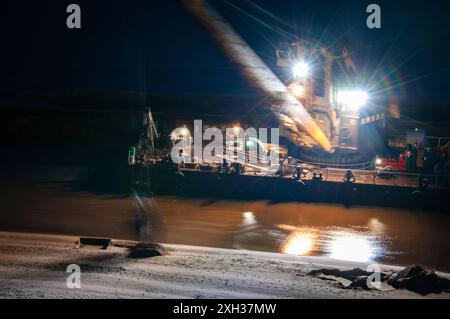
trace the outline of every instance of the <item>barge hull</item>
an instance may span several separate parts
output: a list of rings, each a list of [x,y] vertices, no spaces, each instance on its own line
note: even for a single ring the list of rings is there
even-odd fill
[[[247,200],[268,200],[277,202],[290,201],[341,204],[349,206],[363,205],[368,206],[397,207],[413,209],[436,210],[446,211],[450,210],[450,206],[447,200],[449,193],[448,189],[425,189],[421,190],[411,187],[336,182],[328,181],[316,181],[306,180],[299,182],[293,179],[277,177],[228,174],[203,171],[184,171],[180,174],[173,170],[161,168],[141,166],[134,166],[131,172],[131,178],[134,185],[139,185],[141,189],[146,190],[155,195],[172,195],[184,197]]]

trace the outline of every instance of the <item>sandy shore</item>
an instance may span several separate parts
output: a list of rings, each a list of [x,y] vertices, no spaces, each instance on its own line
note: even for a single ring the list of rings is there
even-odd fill
[[[341,262],[320,257],[300,257],[281,254],[175,245],[163,245],[168,254],[144,259],[128,259],[128,248],[134,242],[116,241],[106,250],[88,246],[76,248],[78,237],[6,232],[0,232],[0,298],[450,298],[448,293],[423,296],[404,290],[394,290],[389,286],[382,286],[382,290],[343,289],[338,287],[337,281],[319,279],[306,274],[313,269],[324,268],[334,268],[347,269],[357,267],[365,268],[365,264]],[[68,289],[66,285],[67,274],[66,269],[69,264],[78,264],[81,269],[81,289]],[[400,270],[393,266],[382,266],[383,271]]]

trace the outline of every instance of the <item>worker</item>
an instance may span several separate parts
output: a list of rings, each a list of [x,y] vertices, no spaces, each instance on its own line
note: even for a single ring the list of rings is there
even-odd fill
[[[344,179],[343,179],[345,183],[352,183],[356,182],[356,180],[351,170],[349,169],[348,168],[344,176]]]
[[[323,179],[323,176],[321,171],[319,174],[318,176],[316,172],[314,172],[313,175],[312,180],[316,182],[324,180]]]
[[[228,173],[229,171],[229,165],[227,160],[225,159],[223,159],[223,169],[224,173]]]
[[[301,181],[302,179],[303,171],[304,171],[302,166],[298,165],[295,170],[292,177],[294,177],[296,180]]]
[[[243,163],[238,162],[231,164],[233,165],[233,169],[235,174],[238,175],[245,173],[245,165],[241,164]]]
[[[281,157],[279,161],[279,170],[277,171],[277,175],[281,176],[281,178],[284,174],[283,166],[285,162],[286,158],[285,157]]]

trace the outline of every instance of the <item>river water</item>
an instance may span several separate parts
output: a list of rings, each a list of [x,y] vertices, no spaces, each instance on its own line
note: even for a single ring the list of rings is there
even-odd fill
[[[450,217],[445,215],[418,211],[371,207],[356,207],[348,208],[338,205],[292,203],[272,203],[265,201],[229,201],[187,200],[167,197],[155,199],[161,214],[165,218],[167,226],[167,241],[173,243],[275,252],[287,254],[310,256],[326,256],[334,259],[361,262],[379,261],[384,263],[404,265],[414,263],[419,263],[434,269],[450,270]]]
[[[136,217],[143,208],[151,210],[154,240],[168,243],[273,252],[303,256],[325,256],[338,260],[369,262],[371,261],[402,265],[417,263],[432,269],[450,271],[450,215],[426,211],[371,207],[346,207],[338,205],[295,203],[275,203],[267,201],[234,201],[180,198],[163,196],[153,197],[99,193],[66,187],[80,172],[78,168],[58,167],[51,170],[35,167],[30,174],[24,173],[21,178],[3,178],[0,187],[2,193],[0,221],[0,229],[34,231],[77,235],[106,236],[115,238],[136,239]]]

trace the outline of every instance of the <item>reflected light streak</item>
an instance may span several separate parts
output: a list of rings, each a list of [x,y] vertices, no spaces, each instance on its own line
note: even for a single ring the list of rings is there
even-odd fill
[[[253,212],[244,212],[243,214],[242,225],[246,226],[249,225],[253,225],[257,223],[256,219]]]
[[[367,262],[375,260],[380,256],[386,255],[386,248],[383,244],[382,239],[384,230],[386,226],[375,218],[368,222],[368,227],[364,227],[365,231],[357,230],[354,228],[330,227],[324,228],[318,228],[303,226],[295,226],[283,224],[277,225],[277,228],[288,234],[280,245],[280,251],[285,254],[302,255],[325,255],[333,259],[357,262]]]
[[[286,254],[299,255],[305,255],[309,253],[313,250],[314,246],[314,236],[311,234],[298,232],[294,232],[289,235],[286,240],[282,247],[282,252]]]
[[[376,218],[373,218],[369,220],[368,225],[370,231],[377,234],[382,234],[384,233],[386,229],[386,225],[384,224]]]
[[[375,249],[372,244],[368,239],[361,236],[349,235],[338,235],[329,242],[327,249],[329,253],[329,257],[335,259],[358,262],[364,262],[371,261],[375,256]]]

